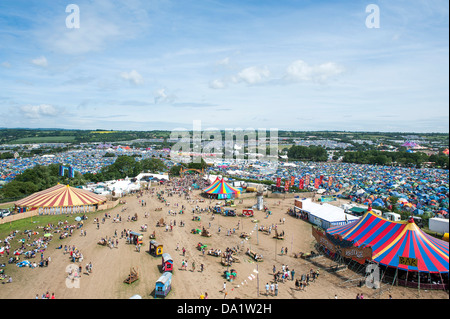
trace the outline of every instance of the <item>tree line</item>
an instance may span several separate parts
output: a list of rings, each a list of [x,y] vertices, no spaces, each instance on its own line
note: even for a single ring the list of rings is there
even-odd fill
[[[293,146],[288,150],[287,155],[290,160],[310,161],[319,162],[323,162],[328,160],[328,154],[324,147],[311,145],[307,147],[305,146]]]
[[[126,178],[127,177],[134,177],[143,171],[154,172],[167,171],[167,167],[162,160],[156,158],[146,159],[138,161],[132,156],[119,156],[113,164],[103,167],[97,174],[91,173],[82,174],[76,171],[74,177],[70,178],[66,170],[64,176],[59,175],[60,164],[51,164],[46,166],[38,165],[28,169],[17,175],[15,179],[4,185],[0,190],[0,202],[4,202],[15,201],[19,199],[54,186],[58,183],[73,186],[71,187],[81,186],[91,182],[95,183]]]
[[[435,166],[447,169],[449,168],[449,157],[444,154],[430,155],[420,152],[409,152],[405,151],[391,152],[385,152],[374,150],[366,151],[344,152],[342,161],[346,163],[381,165],[392,165],[396,164],[409,167],[422,167],[424,163],[431,162],[435,164]]]

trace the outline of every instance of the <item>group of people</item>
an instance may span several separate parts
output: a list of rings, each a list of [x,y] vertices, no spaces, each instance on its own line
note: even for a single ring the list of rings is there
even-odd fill
[[[55,294],[53,293],[50,295],[48,291],[47,292],[42,294],[41,299],[55,299]],[[39,299],[39,295],[37,294],[36,293],[35,299]]]
[[[81,262],[84,258],[84,257],[80,250],[73,245],[74,246],[66,245],[65,244],[64,250],[64,254],[65,254],[69,253],[70,257],[70,258],[72,261],[73,262]]]
[[[310,273],[302,274],[300,277],[300,278],[296,280],[295,285],[297,290],[299,290],[304,291],[307,286],[312,282],[314,282],[318,279],[319,275],[319,269],[315,270],[314,270],[311,268],[309,272]]]
[[[290,270],[288,265],[282,264],[281,268],[278,272],[275,265],[273,265],[273,270],[274,282],[280,282],[280,281],[284,283],[287,280],[294,280],[295,272],[295,270],[294,269]]]
[[[278,296],[279,287],[277,282],[275,281],[276,282],[271,282],[270,286],[269,283],[266,283],[265,288],[267,297],[269,295],[274,296]]]

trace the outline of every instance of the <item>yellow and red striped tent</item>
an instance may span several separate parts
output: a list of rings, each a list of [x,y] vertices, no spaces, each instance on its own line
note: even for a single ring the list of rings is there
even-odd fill
[[[106,202],[107,198],[89,191],[72,187],[68,185],[57,184],[53,187],[36,193],[18,201],[15,203],[16,207],[23,208],[30,210],[41,208],[60,208],[65,207],[69,208],[85,206],[91,206],[101,204]]]

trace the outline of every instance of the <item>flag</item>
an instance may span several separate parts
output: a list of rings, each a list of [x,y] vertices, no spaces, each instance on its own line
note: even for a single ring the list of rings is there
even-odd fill
[[[315,177],[314,186],[317,190],[319,187],[319,185],[320,179],[316,178]]]
[[[333,178],[330,176],[328,180],[328,186],[331,187],[332,186]]]
[[[70,178],[74,178],[74,176],[75,176],[73,167],[69,167],[69,176]]]
[[[291,176],[290,186],[293,186],[295,181],[295,177],[293,176]]]
[[[304,189],[304,180],[302,177],[299,182],[299,187],[300,189]]]
[[[279,187],[281,186],[281,178],[279,177],[278,176],[276,186]]]
[[[286,179],[285,184],[285,191],[287,192],[289,189],[290,184],[289,180]]]

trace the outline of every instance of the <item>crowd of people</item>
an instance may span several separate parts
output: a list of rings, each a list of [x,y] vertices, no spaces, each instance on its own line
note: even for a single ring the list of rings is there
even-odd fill
[[[315,270],[311,268],[309,272],[310,273],[303,274],[299,277],[301,278],[296,279],[295,284],[296,289],[301,291],[305,291],[306,287],[310,285],[310,283],[315,282],[319,277],[319,269]]]
[[[36,226],[35,230],[26,229],[25,231],[13,230],[4,238],[0,247],[0,258],[8,258],[8,264],[14,264],[21,268],[24,267],[35,268],[48,267],[51,261],[51,256],[44,256],[50,242],[52,241],[54,234],[60,234],[60,240],[73,235],[73,229],[81,228],[83,225],[82,221],[74,224],[69,223],[66,219],[65,221],[60,220],[57,224],[50,223],[43,226]],[[2,263],[0,270],[0,280],[8,283],[12,283],[12,277],[7,275],[5,272],[6,263]],[[41,256],[39,261],[34,260],[37,256]],[[55,249],[63,249],[61,245]],[[13,245],[12,243],[18,243]]]

